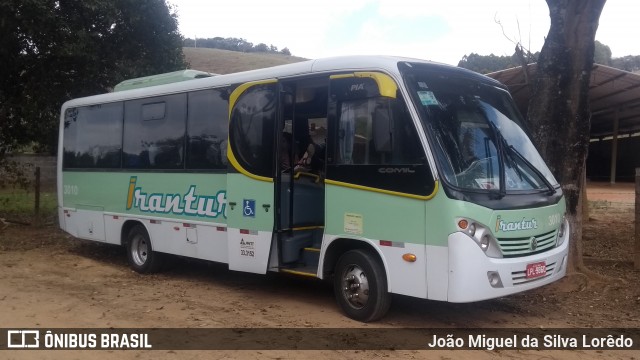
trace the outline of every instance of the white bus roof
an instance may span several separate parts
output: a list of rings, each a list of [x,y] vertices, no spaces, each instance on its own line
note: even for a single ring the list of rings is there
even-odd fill
[[[430,64],[441,67],[456,68],[452,66],[424,60],[390,56],[345,56],[319,59],[242,72],[216,76],[136,89],[115,92],[87,97],[70,100],[63,105],[63,109],[70,107],[83,106],[100,103],[105,103],[190,91],[224,86],[241,83],[269,79],[278,79],[331,71],[346,71],[377,70],[383,71],[393,76],[399,76],[397,63],[403,61]]]

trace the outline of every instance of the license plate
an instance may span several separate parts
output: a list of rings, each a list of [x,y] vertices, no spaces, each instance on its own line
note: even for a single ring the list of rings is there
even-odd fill
[[[537,262],[539,263],[534,263],[526,265],[526,278],[529,279],[545,276],[546,274],[546,263],[544,262]]]

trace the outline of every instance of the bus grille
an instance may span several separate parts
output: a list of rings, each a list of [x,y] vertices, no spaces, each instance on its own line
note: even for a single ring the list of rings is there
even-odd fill
[[[535,236],[537,244],[536,248],[532,250],[531,241],[531,237],[509,238],[497,238],[499,246],[502,252],[504,258],[509,258],[518,257],[531,255],[544,252],[554,247],[556,243],[557,230],[553,230],[553,231]]]

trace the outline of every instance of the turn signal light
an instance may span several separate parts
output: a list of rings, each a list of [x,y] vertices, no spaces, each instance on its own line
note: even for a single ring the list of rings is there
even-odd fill
[[[415,262],[417,259],[416,255],[409,253],[407,253],[402,255],[403,260],[407,261],[408,262]]]
[[[458,222],[458,226],[459,228],[464,230],[467,229],[467,228],[469,224],[467,220],[465,219],[460,219]]]

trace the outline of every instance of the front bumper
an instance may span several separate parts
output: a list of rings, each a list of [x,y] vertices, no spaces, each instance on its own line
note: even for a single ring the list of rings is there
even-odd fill
[[[455,232],[448,237],[449,270],[448,277],[448,302],[471,302],[494,298],[516,293],[539,287],[561,279],[566,273],[569,238],[565,240],[560,246],[539,254],[515,258],[489,258],[472,239],[462,232]],[[527,265],[543,261],[546,265],[546,276],[532,279],[526,279],[525,274]],[[494,277],[499,274],[500,284],[492,286],[489,275],[491,272]]]

